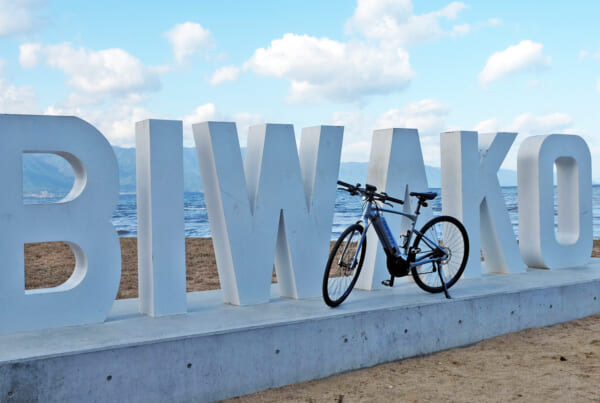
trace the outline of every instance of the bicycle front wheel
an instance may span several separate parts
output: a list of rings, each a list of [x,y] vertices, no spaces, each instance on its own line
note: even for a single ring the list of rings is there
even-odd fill
[[[419,287],[428,292],[439,293],[444,291],[440,276],[439,269],[448,289],[458,281],[464,270],[468,259],[469,245],[467,233],[463,225],[456,218],[448,216],[440,216],[434,218],[425,224],[416,238],[413,245],[414,250],[417,251],[416,259],[430,257],[433,253],[435,248],[429,241],[437,243],[448,257],[435,262],[412,267],[412,276]]]
[[[323,298],[326,304],[331,307],[335,307],[341,304],[348,296],[352,290],[358,279],[364,260],[366,248],[366,237],[360,245],[363,232],[363,227],[357,223],[347,228],[340,236],[334,245],[330,253],[324,275],[322,288]]]

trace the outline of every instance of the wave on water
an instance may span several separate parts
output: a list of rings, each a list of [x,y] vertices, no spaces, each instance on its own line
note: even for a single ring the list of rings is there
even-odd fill
[[[185,192],[184,197],[185,237],[211,237],[205,202],[203,193],[197,192]],[[346,227],[360,219],[361,215],[361,201],[359,197],[351,196],[346,192],[338,191],[336,200],[331,239],[336,239]],[[121,193],[112,220],[120,237],[137,237],[137,214],[136,197],[134,193]],[[502,187],[506,205],[515,234],[518,236],[518,192],[517,187]],[[593,186],[593,227],[594,239],[600,239],[600,186]],[[51,203],[59,201],[65,195],[41,194],[24,196],[24,203],[28,204]],[[441,204],[440,189],[430,189],[438,193],[438,197],[432,201],[433,215],[441,215]],[[421,226],[425,222],[421,222],[416,225]],[[556,194],[554,201],[556,210]]]

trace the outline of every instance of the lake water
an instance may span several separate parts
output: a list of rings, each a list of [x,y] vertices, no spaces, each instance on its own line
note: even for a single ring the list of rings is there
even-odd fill
[[[210,237],[210,231],[203,193],[185,193],[184,198],[185,231],[186,237]],[[361,216],[361,201],[359,197],[351,196],[346,192],[338,190],[332,232],[332,239],[336,239],[339,234],[350,224],[356,222]],[[117,230],[120,237],[132,237],[137,236],[136,194],[121,194],[112,221]],[[512,225],[518,236],[518,195],[516,187],[507,187],[502,189]],[[595,239],[600,239],[600,186],[593,186],[593,216],[594,220],[593,231]],[[25,196],[25,202],[30,204],[53,202],[61,198],[45,195],[41,197]],[[441,215],[441,200],[439,196],[433,202],[434,215]],[[440,193],[440,189],[431,189],[434,191]],[[419,226],[425,223],[421,222]]]

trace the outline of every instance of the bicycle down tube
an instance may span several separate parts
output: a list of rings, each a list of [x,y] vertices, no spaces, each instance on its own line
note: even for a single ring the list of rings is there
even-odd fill
[[[381,220],[381,223],[385,230],[376,231],[379,239],[389,250],[394,251],[396,256],[406,258],[410,248],[410,242],[414,234],[421,237],[426,244],[436,251],[440,252],[442,256],[437,256],[431,259],[421,258],[409,263],[411,268],[417,266],[438,261],[447,257],[447,253],[436,243],[415,228],[418,216],[413,214],[382,208],[374,208],[369,201],[362,218],[365,230],[362,236],[354,258],[353,265],[357,258],[363,238],[367,236],[367,230],[371,224],[375,227],[377,221]],[[411,227],[409,231],[409,238],[405,240],[405,244],[403,254],[400,250],[393,236],[390,232],[385,218],[381,213],[383,212],[390,213],[407,217],[411,222]]]

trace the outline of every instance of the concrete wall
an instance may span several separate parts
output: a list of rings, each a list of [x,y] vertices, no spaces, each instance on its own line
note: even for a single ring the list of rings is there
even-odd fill
[[[588,266],[554,271],[531,270],[526,273],[508,276],[495,275],[463,280],[451,289],[454,299],[424,293],[413,284],[406,284],[394,289],[367,292],[356,290],[340,308],[330,310],[319,298],[296,301],[277,298],[278,290],[273,290],[273,300],[265,305],[241,307],[223,305],[219,291],[188,294],[189,314],[150,318],[137,314],[137,300],[117,300],[107,323],[0,336],[0,401],[23,401],[66,402],[73,401],[149,402],[168,401],[212,401],[297,382],[324,377],[344,371],[470,344],[505,333],[563,322],[600,312],[600,262]]]

